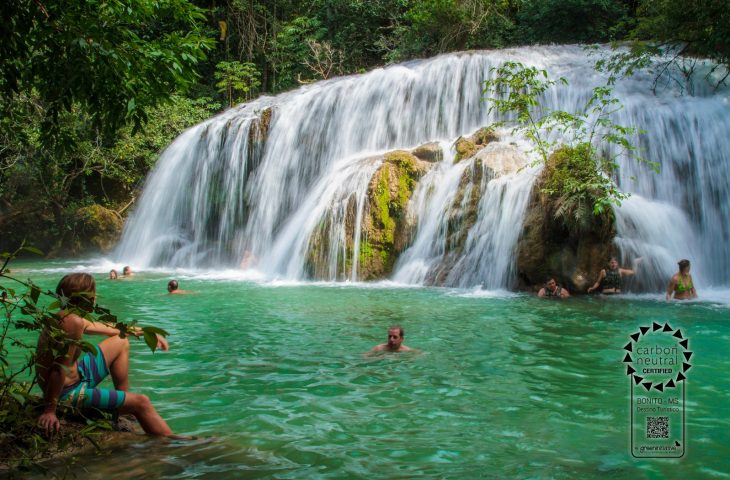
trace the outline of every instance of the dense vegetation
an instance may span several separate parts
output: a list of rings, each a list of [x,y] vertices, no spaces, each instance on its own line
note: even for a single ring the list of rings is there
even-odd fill
[[[541,43],[583,43],[629,40],[632,53],[603,65],[616,72],[643,66],[647,55],[666,53],[668,63],[692,55],[710,57],[727,67],[730,62],[730,13],[724,0],[382,0],[89,0],[6,0],[0,3],[3,26],[0,36],[0,250],[14,250],[26,237],[50,254],[65,255],[104,245],[104,238],[90,245],[88,237],[103,230],[113,239],[160,151],[182,130],[229,106],[264,93],[277,93],[307,83],[399,61],[453,51]],[[12,279],[4,265],[0,270],[0,426],[3,451],[21,464],[33,465],[46,440],[33,430],[36,414],[30,388],[33,344],[25,344],[18,331],[53,328],[52,314],[62,300],[28,282]],[[534,128],[533,139],[551,173],[545,191],[560,198],[563,215],[580,220],[586,211],[601,214],[623,197],[610,179],[613,161],[600,159],[589,138],[579,133],[574,144],[555,149],[543,142]],[[606,91],[598,90],[585,112],[544,120],[560,129],[584,124],[587,111],[601,112],[613,105]],[[535,81],[536,70],[501,71],[504,87],[520,90],[519,81]],[[541,121],[529,116],[534,96],[519,96],[497,108],[526,113],[526,123]],[[13,366],[7,361],[10,344],[26,351],[25,361]],[[612,135],[604,140],[622,145],[626,132],[616,125],[604,125]],[[105,309],[95,308],[96,319],[117,320]]]
[[[708,56],[727,66],[730,46],[730,15],[724,1],[574,0],[251,0],[135,0],[79,2],[72,0],[8,0],[0,6],[4,27],[0,35],[0,248],[13,249],[33,231],[33,241],[45,251],[61,255],[101,246],[82,241],[93,226],[104,222],[113,237],[161,149],[185,128],[223,108],[265,93],[275,93],[332,76],[363,71],[379,65],[451,51],[539,43],[631,41],[634,56],[608,68],[640,65],[647,54],[667,51],[672,62],[676,54]]]

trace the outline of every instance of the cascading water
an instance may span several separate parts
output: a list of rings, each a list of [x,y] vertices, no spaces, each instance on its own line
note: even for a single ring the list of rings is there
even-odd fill
[[[592,68],[596,59],[579,47],[537,47],[498,51],[451,54],[315,84],[271,98],[263,98],[228,111],[183,133],[162,155],[127,226],[116,255],[121,261],[142,267],[238,268],[250,265],[271,278],[311,278],[314,236],[327,235],[326,248],[314,253],[321,258],[316,276],[328,280],[359,279],[360,224],[368,206],[365,198],[369,182],[380,164],[374,157],[388,151],[439,141],[451,145],[456,138],[498,121],[482,98],[483,81],[490,76],[490,69],[510,60],[546,69],[552,77],[564,76],[570,85],[554,88],[542,101],[546,108],[577,112],[605,78]],[[638,126],[647,132],[639,138],[643,156],[661,165],[660,175],[626,158],[620,159],[619,186],[634,195],[616,211],[618,235],[616,242],[626,260],[643,256],[646,284],[655,289],[674,271],[677,259],[691,257],[699,283],[725,285],[730,264],[730,222],[724,221],[730,198],[730,166],[725,152],[730,151],[730,110],[724,93],[698,88],[699,96],[679,97],[671,88],[651,93],[651,78],[640,76],[619,81],[614,92],[626,108],[612,115],[615,123]],[[417,223],[412,240],[397,262],[392,278],[404,283],[434,283],[462,287],[509,288],[514,280],[514,251],[535,170],[504,171],[474,159],[454,163],[453,155],[445,154],[418,183],[407,212]],[[478,199],[465,231],[454,237],[454,209],[467,209],[470,197]],[[465,172],[472,176],[469,185],[459,191]]]

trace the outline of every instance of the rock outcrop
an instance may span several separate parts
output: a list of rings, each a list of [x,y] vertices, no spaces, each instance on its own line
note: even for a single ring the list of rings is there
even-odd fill
[[[470,158],[474,156],[488,144],[497,140],[498,138],[493,127],[483,127],[469,137],[459,137],[454,144],[456,152],[455,162],[459,162]]]
[[[381,167],[374,174],[368,187],[367,200],[362,226],[362,236],[359,255],[359,279],[368,280],[385,278],[391,273],[397,257],[409,244],[415,227],[407,218],[406,213],[407,206],[419,179],[431,168],[432,164],[420,159],[411,152],[400,150],[385,154]]]
[[[385,278],[391,273],[398,255],[409,245],[415,226],[406,216],[407,205],[419,180],[443,155],[437,143],[421,145],[412,151],[396,150],[380,156],[363,159],[364,162],[379,162],[379,166],[370,179],[365,197],[359,232],[359,250],[355,277],[359,280],[373,280]],[[335,207],[330,214],[323,218],[309,240],[306,268],[307,273],[311,278],[344,280],[352,277],[357,218],[357,203],[354,195],[344,200],[347,205]],[[332,245],[333,238],[338,238],[339,245]]]
[[[544,284],[548,276],[555,276],[559,284],[569,289],[571,293],[584,292],[595,281],[600,271],[605,265],[607,257],[616,253],[613,243],[616,233],[612,210],[598,217],[589,212],[581,227],[573,223],[569,224],[562,218],[558,218],[559,197],[542,192],[551,172],[549,163],[534,185],[524,219],[523,228],[517,248],[518,288],[525,290],[537,290]]]
[[[449,284],[449,275],[458,260],[462,257],[469,232],[477,221],[481,198],[487,183],[500,176],[514,173],[524,167],[527,163],[524,153],[512,145],[499,142],[496,136],[489,129],[483,129],[476,133],[487,131],[490,136],[487,149],[485,143],[480,145],[479,150],[473,154],[471,164],[465,168],[460,180],[457,192],[452,202],[449,212],[447,232],[446,252],[437,269],[432,272],[426,279],[427,284],[441,285]]]
[[[121,234],[123,226],[123,221],[119,214],[98,204],[94,204],[89,206],[83,207],[77,210],[74,219],[76,233],[75,237],[77,239],[72,249],[77,253],[92,251],[104,253],[109,252],[116,244]]]

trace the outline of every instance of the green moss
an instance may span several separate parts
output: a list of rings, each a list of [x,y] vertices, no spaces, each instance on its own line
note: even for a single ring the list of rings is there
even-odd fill
[[[545,166],[541,191],[549,197],[554,204],[554,216],[562,222],[570,231],[581,232],[595,230],[596,224],[611,225],[613,220],[613,206],[628,196],[620,191],[611,178],[617,167],[613,162],[597,158],[595,148],[586,142],[572,147],[564,146],[555,151],[549,158]]]
[[[372,244],[366,240],[360,242],[359,261],[360,265],[362,265],[374,256],[374,250]]]
[[[455,148],[457,153],[456,152],[455,161],[457,163],[462,160],[469,158],[475,154],[478,150],[475,144],[471,141],[462,137],[459,137],[456,142]]]
[[[391,196],[387,178],[388,174],[387,170],[382,170],[380,176],[376,193],[377,212],[378,216],[377,220],[382,227],[383,233],[381,241],[385,243],[392,243],[394,239],[395,222],[390,213]]]

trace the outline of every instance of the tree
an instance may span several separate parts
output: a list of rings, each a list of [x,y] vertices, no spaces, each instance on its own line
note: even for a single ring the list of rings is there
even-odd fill
[[[198,79],[195,69],[213,43],[203,33],[203,11],[184,0],[118,0],[111,2],[64,0],[9,0],[0,4],[4,29],[0,33],[0,228],[4,241],[14,229],[7,229],[10,222],[50,209],[54,218],[52,236],[59,240],[66,235],[70,191],[76,188],[77,198],[87,201],[84,178],[106,175],[110,171],[108,158],[99,152],[112,145],[120,128],[131,123],[136,132],[146,122],[150,111],[169,100],[176,91],[184,91]]]
[[[219,80],[216,86],[221,93],[225,93],[229,106],[233,106],[234,103],[250,99],[261,85],[260,78],[260,73],[257,69],[255,64],[251,63],[242,63],[236,61],[232,62],[221,62],[217,64],[217,70],[214,77]]]
[[[61,113],[79,108],[87,112],[94,127],[108,136],[130,121],[138,128],[147,120],[147,110],[165,100],[177,90],[186,88],[198,79],[194,69],[213,43],[202,33],[203,11],[184,0],[120,0],[112,2],[81,2],[74,0],[6,0],[0,8],[4,25],[0,38],[0,104],[5,111],[15,95],[32,93],[38,98],[44,123],[41,139],[44,144],[58,146]]]
[[[519,37],[523,43],[531,42],[550,43],[571,43],[604,42],[621,36],[626,33],[621,27],[628,13],[628,8],[623,2],[616,0],[527,0],[522,5],[517,14],[517,20],[519,24]]]
[[[541,95],[557,83],[568,84],[565,79],[551,80],[546,71],[512,62],[507,62],[501,67],[492,69],[493,78],[485,82],[484,92],[492,104],[491,108],[503,114],[514,114],[519,128],[534,145],[547,174],[542,191],[556,199],[557,208],[555,215],[577,231],[589,229],[591,224],[590,211],[595,216],[610,215],[612,206],[619,205],[628,195],[620,190],[613,179],[618,168],[617,157],[623,154],[646,163],[656,170],[658,166],[637,156],[630,138],[637,130],[614,123],[610,116],[623,107],[613,96],[610,86],[594,87],[593,94],[581,111],[575,113],[556,110],[544,110],[540,105]],[[551,141],[547,139],[550,133],[557,133],[559,141]],[[608,154],[610,145],[615,147],[613,154]]]

